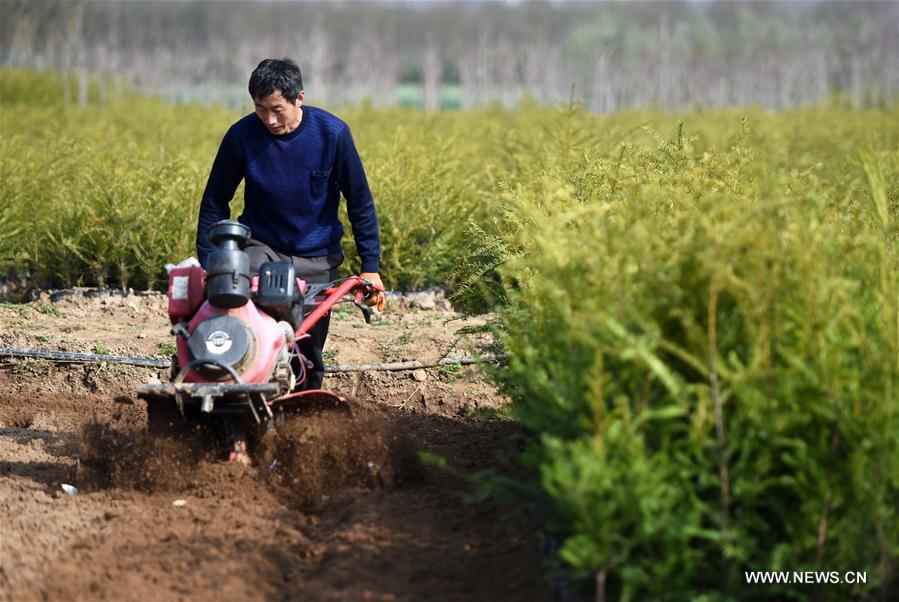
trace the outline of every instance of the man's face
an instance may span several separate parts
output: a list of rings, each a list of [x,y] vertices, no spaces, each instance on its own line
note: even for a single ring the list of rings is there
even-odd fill
[[[292,132],[299,125],[301,117],[301,107],[305,92],[300,91],[298,98],[293,101],[286,99],[279,90],[267,96],[254,99],[256,114],[272,135],[282,135]]]

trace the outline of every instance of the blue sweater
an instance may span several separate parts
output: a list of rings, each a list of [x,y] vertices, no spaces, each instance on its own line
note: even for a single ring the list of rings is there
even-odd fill
[[[253,237],[279,252],[294,256],[317,257],[341,252],[341,240],[345,229],[337,217],[340,193],[347,199],[347,211],[364,272],[378,272],[380,251],[378,224],[373,200],[361,162],[348,126],[337,117],[319,108],[304,105],[301,123],[294,131],[282,136],[272,135],[254,113],[242,118],[227,131],[217,153],[200,206],[197,239],[197,250],[200,262],[205,267],[209,255],[214,249],[206,239],[206,231],[211,224],[230,217],[229,204],[241,180],[245,179],[245,208],[238,220],[250,228]]]

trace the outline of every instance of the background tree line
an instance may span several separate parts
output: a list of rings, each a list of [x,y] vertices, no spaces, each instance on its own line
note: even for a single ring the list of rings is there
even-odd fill
[[[412,104],[434,109],[498,102],[512,106],[526,93],[549,105],[573,96],[598,112],[653,105],[673,108],[758,104],[775,110],[838,97],[851,106],[879,106],[893,101],[899,88],[899,2],[522,2],[285,2],[4,0],[0,5],[0,66],[69,70],[80,75],[65,87],[66,101],[85,103],[90,75],[118,76],[117,84],[101,84],[100,95],[122,95],[130,87],[180,100],[204,100],[239,106],[246,103],[244,83],[250,69],[264,56],[295,56],[304,70],[309,99],[332,106],[368,99],[375,105]]]

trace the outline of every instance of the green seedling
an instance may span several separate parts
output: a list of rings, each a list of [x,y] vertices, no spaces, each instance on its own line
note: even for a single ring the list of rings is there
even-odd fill
[[[92,353],[99,355],[111,355],[111,349],[102,344],[98,343],[92,347]]]
[[[158,354],[168,356],[173,355],[177,352],[177,348],[176,344],[172,341],[158,341],[156,345],[156,350]]]
[[[332,312],[333,319],[340,321],[349,319],[355,315],[358,311],[354,305],[347,303],[343,304],[340,304],[333,308],[331,314]]]
[[[43,314],[55,317],[61,317],[62,313],[60,309],[51,303],[44,301],[38,301],[33,306],[36,311]]]
[[[34,315],[35,311],[32,307],[27,305],[21,304],[15,307],[16,311],[18,312],[19,318],[25,320],[29,319]]]
[[[451,363],[449,364],[442,364],[437,367],[438,372],[442,375],[448,378],[454,378],[458,375],[462,368],[461,364],[457,363]]]

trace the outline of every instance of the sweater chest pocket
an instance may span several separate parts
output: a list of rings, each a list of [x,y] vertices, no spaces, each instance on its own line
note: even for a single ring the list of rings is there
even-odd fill
[[[310,193],[313,198],[321,198],[326,194],[330,178],[331,168],[322,170],[320,169],[313,169],[310,173]]]

